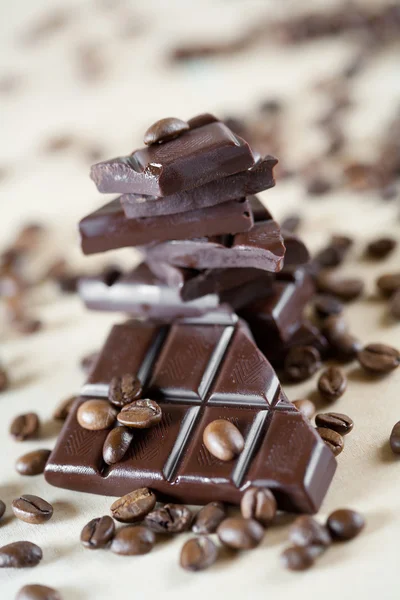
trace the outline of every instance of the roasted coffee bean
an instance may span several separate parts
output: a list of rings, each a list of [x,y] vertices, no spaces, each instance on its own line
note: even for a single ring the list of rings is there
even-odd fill
[[[334,339],[338,337],[348,333],[348,326],[344,318],[340,315],[331,315],[325,319],[322,325],[321,330],[329,342]]]
[[[85,525],[81,533],[80,540],[83,546],[90,549],[98,549],[107,547],[115,535],[115,524],[112,518],[106,515],[99,518],[94,518]]]
[[[293,546],[286,549],[282,552],[281,557],[281,563],[283,567],[289,570],[296,571],[303,571],[308,569],[314,565],[315,559],[313,552],[312,547]]]
[[[309,180],[307,184],[307,191],[309,195],[323,195],[332,190],[332,184],[326,177],[317,175]]]
[[[117,416],[117,411],[107,400],[95,399],[91,399],[82,403],[79,407],[77,413],[77,420],[80,426],[88,430],[94,430],[92,431],[107,429],[111,428]]]
[[[132,429],[124,426],[117,426],[109,432],[104,442],[103,449],[103,459],[106,464],[111,465],[121,461],[129,448],[134,435]]]
[[[396,349],[388,345],[377,343],[366,345],[358,354],[358,360],[361,366],[368,372],[379,375],[388,373],[397,368],[400,364],[400,352]]]
[[[14,418],[10,426],[10,433],[13,438],[17,441],[23,441],[27,439],[30,439],[36,436],[39,430],[39,418],[37,414],[32,412],[28,413],[22,414]]]
[[[326,527],[317,522],[312,516],[304,515],[297,518],[289,529],[289,541],[295,546],[319,546],[326,549],[331,543],[331,537]]]
[[[193,516],[190,510],[186,506],[170,503],[148,514],[145,518],[146,525],[153,531],[159,533],[180,533],[189,529],[191,525]]]
[[[53,413],[53,419],[63,421],[65,421],[69,414],[74,403],[78,396],[71,396],[60,402],[57,406]]]
[[[400,272],[394,272],[396,273],[384,274],[378,278],[376,283],[379,290],[382,294],[386,296],[390,296],[400,289]]]
[[[114,537],[111,544],[111,551],[119,555],[131,556],[132,555],[141,555],[149,553],[155,545],[155,536],[154,532],[143,526],[136,526],[132,525],[123,528],[118,531]]]
[[[0,568],[16,568],[35,567],[41,560],[43,555],[40,547],[28,541],[19,541],[0,547]]]
[[[234,424],[224,419],[218,419],[208,424],[203,432],[203,442],[209,452],[218,459],[224,461],[229,461],[231,460],[241,453],[244,447],[244,440],[242,434]]]
[[[291,381],[298,382],[303,381],[313,376],[320,367],[321,365],[321,359],[320,354],[317,349],[311,346],[298,346],[290,349],[285,359],[284,366],[285,374]]]
[[[277,504],[273,494],[268,488],[258,488],[254,487],[247,490],[242,497],[240,506],[242,515],[244,519],[253,519],[259,522],[265,527],[273,521],[276,515],[277,509]]]
[[[331,236],[330,244],[339,249],[343,252],[348,252],[351,247],[352,247],[354,243],[354,239],[346,235],[340,234],[335,234]]]
[[[35,333],[41,329],[42,329],[43,325],[42,321],[38,319],[30,318],[27,317],[23,318],[14,320],[13,325],[15,330],[24,335],[29,335]]]
[[[232,517],[224,520],[218,527],[217,532],[219,538],[222,544],[231,548],[239,550],[244,549],[251,549],[259,545],[264,535],[264,529],[260,523],[253,519],[246,519],[239,517]]]
[[[142,393],[142,384],[136,375],[126,374],[125,375],[113,377],[110,383],[108,397],[111,403],[120,408],[127,404],[129,404],[138,399],[139,399]]]
[[[324,319],[332,315],[337,315],[342,313],[344,308],[342,302],[333,296],[327,295],[321,295],[316,298],[314,305],[314,309],[316,314],[319,318]]]
[[[347,378],[341,369],[335,366],[331,366],[324,370],[320,376],[317,384],[319,392],[324,399],[331,402],[341,397],[347,388]]]
[[[155,401],[148,399],[139,399],[132,403],[125,405],[117,416],[118,421],[122,424],[128,427],[143,429],[152,427],[158,424],[162,418],[162,411],[160,406]]]
[[[392,451],[396,454],[400,454],[400,421],[394,425],[390,437],[390,444]]]
[[[400,320],[400,289],[395,292],[390,301],[389,308],[390,315],[394,318],[398,320]]]
[[[145,516],[152,511],[156,503],[156,497],[152,491],[147,488],[140,488],[129,493],[120,498],[113,503],[110,508],[113,518],[121,522],[131,523],[143,520]]]
[[[374,240],[367,245],[366,250],[366,254],[370,257],[376,259],[382,259],[389,255],[395,248],[397,244],[396,240],[392,238],[385,237]]]
[[[340,278],[329,273],[322,271],[317,277],[316,281],[317,287],[320,292],[333,295],[344,301],[350,301],[359,297],[362,293],[364,289],[364,283],[361,279],[355,278]]]
[[[0,392],[2,392],[4,391],[8,388],[9,384],[9,380],[8,375],[6,371],[3,367],[0,366]]]
[[[327,520],[327,526],[333,539],[340,541],[345,541],[350,540],[357,536],[365,526],[365,518],[359,513],[349,509],[339,509],[330,514]]]
[[[341,265],[345,257],[345,253],[339,248],[333,245],[328,245],[317,253],[314,257],[314,261],[322,268],[333,268]]]
[[[345,435],[352,431],[354,424],[353,420],[345,414],[339,413],[330,412],[328,413],[320,413],[316,415],[315,420],[317,427],[327,428],[335,431],[341,435]]]
[[[0,501],[0,521],[3,516],[5,512],[6,508],[6,507],[5,503],[1,500]]]
[[[362,343],[357,338],[347,332],[346,334],[338,335],[338,336],[329,340],[329,343],[332,354],[342,361],[347,362],[352,360],[356,358],[359,352],[362,348]]]
[[[315,405],[311,400],[304,398],[306,399],[301,399],[292,401],[292,403],[306,418],[311,419],[315,413],[316,409]]]
[[[204,536],[200,536],[188,540],[182,547],[180,558],[180,563],[181,567],[189,571],[198,571],[206,569],[213,565],[216,561],[218,555],[218,551],[217,547],[211,539]]]
[[[12,503],[12,510],[17,518],[25,522],[33,524],[41,524],[50,520],[53,514],[53,508],[51,504],[38,496],[26,494],[14,499]]]
[[[48,459],[52,451],[45,449],[39,449],[28,453],[18,458],[16,462],[16,469],[19,474],[27,476],[32,476],[37,475],[43,473]]]
[[[214,533],[219,525],[226,517],[226,512],[222,503],[218,502],[211,502],[203,507],[196,515],[194,521],[192,528],[193,532],[201,535]]]
[[[16,597],[16,600],[62,600],[60,595],[55,589],[50,587],[37,584],[29,584],[20,589]]]
[[[99,352],[91,352],[83,357],[80,362],[80,365],[85,374],[89,374],[95,363],[96,363],[99,356]]]
[[[317,427],[316,429],[319,434],[327,446],[328,446],[335,456],[339,455],[343,451],[344,447],[344,442],[343,438],[340,434],[333,430],[328,428],[322,427]]]
[[[177,137],[182,134],[190,128],[188,123],[176,118],[165,118],[156,122],[147,129],[144,136],[144,144],[149,145],[165,142]]]

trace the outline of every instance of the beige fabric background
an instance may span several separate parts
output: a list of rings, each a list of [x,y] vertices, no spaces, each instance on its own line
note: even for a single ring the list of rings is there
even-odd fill
[[[309,88],[319,77],[339,71],[355,48],[344,41],[320,41],[298,49],[254,48],[238,56],[171,70],[165,63],[165,51],[174,41],[227,37],[263,13],[273,15],[302,8],[295,0],[172,2],[148,0],[144,3],[114,1],[112,10],[96,9],[94,1],[0,0],[0,74],[15,70],[24,76],[20,92],[0,98],[0,162],[13,168],[10,177],[0,184],[0,236],[4,246],[27,217],[45,221],[50,229],[41,266],[60,253],[88,269],[102,259],[81,258],[76,228],[78,219],[103,202],[88,177],[88,164],[76,150],[47,157],[39,148],[52,133],[75,132],[81,139],[101,144],[106,156],[128,152],[138,144],[145,128],[156,119],[170,114],[185,118],[207,110],[220,114],[248,112],[271,93],[288,100],[287,134],[288,144],[286,159],[296,165],[318,154],[322,141],[311,124],[324,108],[321,98]],[[390,453],[387,441],[393,424],[400,419],[400,370],[383,380],[370,382],[354,364],[346,368],[350,380],[347,392],[335,405],[336,410],[348,413],[355,421],[354,432],[347,438],[336,476],[320,513],[321,519],[337,507],[350,506],[366,514],[368,528],[355,542],[331,548],[312,570],[303,574],[288,573],[279,566],[279,555],[285,544],[287,525],[270,529],[258,549],[221,562],[206,573],[191,575],[178,568],[178,557],[185,535],[159,544],[149,556],[122,558],[105,551],[89,552],[79,544],[80,529],[91,518],[107,513],[112,499],[64,491],[47,485],[42,476],[24,479],[15,473],[13,463],[20,454],[38,447],[52,447],[59,429],[51,420],[52,409],[60,399],[76,392],[83,380],[78,358],[101,345],[111,324],[122,316],[87,313],[76,297],[60,297],[49,284],[30,298],[31,310],[45,321],[44,330],[26,340],[10,334],[2,320],[1,358],[11,371],[12,387],[0,397],[0,496],[7,504],[7,513],[0,526],[0,545],[25,538],[42,546],[45,558],[34,570],[0,571],[0,600],[12,599],[21,585],[31,582],[49,584],[61,590],[64,600],[126,598],[214,598],[314,598],[321,595],[325,600],[358,598],[388,600],[398,598],[400,466]],[[376,297],[373,283],[378,274],[400,266],[400,248],[385,263],[372,265],[361,259],[362,247],[371,237],[390,232],[400,240],[399,204],[383,202],[371,194],[335,193],[320,199],[306,200],[299,182],[284,182],[263,196],[277,218],[299,208],[306,217],[301,233],[312,249],[324,243],[331,232],[351,233],[358,241],[343,272],[364,276],[368,285],[364,299],[345,309],[354,332],[366,342],[379,341],[400,345],[400,324],[392,325],[386,317],[384,302]],[[354,148],[370,157],[380,129],[389,121],[400,98],[399,48],[379,54],[351,88],[356,109],[349,111],[348,124],[353,136]],[[20,43],[22,32],[48,8],[61,5],[77,11],[69,28],[29,48]],[[10,502],[21,493],[39,494],[55,506],[54,519],[42,526],[31,526],[11,517]],[[76,78],[76,49],[85,42],[100,44],[109,71],[103,81],[88,85]],[[8,427],[13,415],[36,409],[44,423],[42,439],[18,445],[9,438]],[[314,393],[315,380],[285,389],[291,400]],[[143,25],[143,34],[127,40],[120,33],[130,17]],[[133,252],[125,250],[117,255],[130,263]],[[327,1],[313,2],[326,9]]]

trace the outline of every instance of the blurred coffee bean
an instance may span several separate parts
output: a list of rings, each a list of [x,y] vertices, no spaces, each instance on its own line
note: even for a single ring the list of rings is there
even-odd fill
[[[292,381],[297,382],[303,381],[312,377],[321,366],[321,358],[317,349],[311,346],[298,346],[290,349],[285,359],[284,366],[285,375]]]
[[[28,541],[19,541],[0,547],[0,568],[23,568],[36,566],[41,560],[43,556],[41,548],[35,544]]]
[[[39,430],[39,418],[37,414],[32,412],[28,413],[22,414],[14,418],[10,426],[10,435],[17,441],[23,441],[27,439],[30,439],[36,436]]]
[[[254,487],[247,490],[242,497],[240,506],[242,515],[244,519],[253,519],[259,522],[265,527],[273,521],[276,515],[277,509],[277,503],[273,494],[268,488],[258,488]]]
[[[107,547],[113,538],[115,533],[115,525],[113,519],[107,515],[100,518],[94,518],[85,525],[81,533],[80,540],[83,546],[90,549],[98,549]]]
[[[301,399],[292,401],[292,403],[306,418],[311,419],[315,413],[316,409],[315,404],[310,400],[306,398],[305,399]]]
[[[226,512],[222,503],[218,502],[211,502],[204,506],[196,515],[192,527],[192,531],[196,534],[207,535],[215,532],[220,523],[226,518]]]
[[[232,517],[224,520],[218,527],[217,532],[219,538],[222,544],[229,547],[237,550],[252,549],[259,545],[264,536],[264,529],[258,522],[253,519],[246,519],[239,517]]]
[[[130,525],[118,530],[111,543],[111,551],[119,555],[129,556],[136,555],[141,555],[149,553],[153,549],[155,542],[155,536],[154,532],[143,526]]]
[[[365,525],[365,518],[359,513],[349,509],[339,509],[330,514],[327,520],[327,526],[333,539],[339,541],[347,541],[352,539],[358,535],[361,532]]]
[[[16,462],[16,469],[19,474],[26,476],[34,476],[43,473],[48,459],[52,451],[45,449],[39,449],[28,453],[18,458]]]
[[[204,536],[200,536],[188,540],[182,547],[180,558],[180,564],[183,569],[190,571],[197,571],[207,569],[215,563],[218,555],[218,551],[217,547],[211,539]]]

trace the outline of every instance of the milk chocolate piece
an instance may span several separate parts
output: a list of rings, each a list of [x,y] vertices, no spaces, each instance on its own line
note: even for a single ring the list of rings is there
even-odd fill
[[[223,123],[217,121],[192,128],[175,139],[158,145],[154,145],[137,150],[130,155],[98,163],[91,167],[91,177],[100,192],[125,194],[126,193],[143,194],[157,197],[170,195],[204,185],[209,182],[246,170],[254,164],[255,160],[251,150],[246,142],[234,133]]]

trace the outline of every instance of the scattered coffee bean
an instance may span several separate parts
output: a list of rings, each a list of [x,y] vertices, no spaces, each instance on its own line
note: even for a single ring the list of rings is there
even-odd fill
[[[99,356],[99,352],[90,352],[92,353],[86,355],[81,359],[80,364],[81,367],[83,371],[87,374],[89,374],[95,363],[96,363]]]
[[[390,444],[392,451],[396,454],[400,454],[400,421],[394,425],[390,437]]]
[[[340,335],[330,340],[329,343],[332,354],[342,361],[347,362],[352,360],[356,358],[359,352],[362,348],[362,343],[355,337],[348,333],[346,334]]]
[[[390,301],[389,308],[390,315],[395,319],[400,320],[400,289],[395,292]]]
[[[340,413],[328,412],[330,413],[320,413],[316,415],[315,420],[317,427],[327,428],[337,432],[341,435],[345,435],[351,432],[353,428],[354,424],[353,420],[348,416],[344,414]]]
[[[132,429],[124,426],[116,426],[108,434],[104,442],[103,449],[103,459],[106,464],[111,465],[121,461],[129,448],[134,435]]]
[[[292,403],[306,418],[311,419],[315,413],[316,409],[315,405],[311,400],[304,398],[306,399],[301,399],[292,401]]]
[[[190,129],[189,123],[176,118],[165,118],[156,122],[147,129],[144,136],[144,140],[145,146],[168,141],[179,136]]]
[[[339,249],[343,252],[348,252],[353,245],[354,243],[354,239],[346,235],[340,234],[335,234],[331,236],[330,244]]]
[[[316,429],[319,434],[323,440],[333,453],[336,456],[342,452],[344,448],[344,442],[343,438],[340,434],[333,430],[328,428],[322,427],[317,427]]]
[[[180,563],[181,567],[189,571],[198,571],[206,569],[213,565],[216,561],[218,555],[218,551],[217,547],[211,539],[204,536],[200,536],[188,540],[182,547],[180,558]]]
[[[41,560],[43,555],[40,547],[28,541],[19,541],[0,547],[0,568],[16,568],[35,567]]]
[[[277,509],[277,504],[273,494],[268,488],[258,488],[254,487],[247,490],[242,497],[240,506],[242,515],[244,519],[253,519],[259,522],[265,527],[273,521],[276,515]]]
[[[331,537],[326,527],[317,522],[313,517],[304,514],[296,519],[290,528],[289,533],[289,541],[295,546],[319,546],[326,549],[331,543]]]
[[[332,183],[325,177],[316,175],[315,177],[310,180],[307,185],[307,193],[310,195],[321,195],[325,194],[330,191],[331,191],[332,187]]]
[[[100,518],[94,518],[85,525],[81,533],[80,540],[83,546],[90,549],[98,549],[107,547],[115,535],[115,524],[112,518],[108,516],[103,516]]]
[[[224,461],[229,461],[231,460],[241,453],[244,447],[244,440],[242,434],[234,424],[224,419],[218,419],[208,424],[204,430],[203,435],[203,442],[209,452],[218,459]]]
[[[316,280],[317,287],[320,292],[333,295],[344,301],[350,301],[359,297],[362,293],[364,289],[364,283],[361,279],[355,278],[340,278],[324,271],[319,273]]]
[[[281,557],[281,563],[283,567],[289,570],[296,571],[303,571],[308,569],[313,566],[315,560],[312,549],[311,547],[294,546],[288,548],[282,552]]]
[[[339,509],[330,514],[327,520],[327,526],[333,539],[340,541],[345,541],[350,540],[357,536],[365,526],[365,518],[359,513],[349,509]]]
[[[382,294],[386,296],[390,296],[399,290],[400,290],[400,272],[394,272],[396,273],[385,274],[379,277],[376,283],[379,290]]]
[[[222,503],[218,502],[211,502],[203,507],[196,515],[193,523],[192,530],[194,533],[203,535],[214,533],[219,525],[226,517],[226,512]]]
[[[383,237],[373,241],[368,244],[366,248],[366,254],[370,257],[376,259],[382,259],[389,255],[395,248],[397,244],[396,240],[392,238]]]
[[[285,359],[284,367],[285,373],[290,380],[296,382],[303,381],[313,376],[320,367],[321,365],[321,359],[320,354],[317,349],[311,346],[299,346],[290,349]]]
[[[154,546],[155,542],[155,536],[154,532],[143,526],[137,526],[131,525],[118,530],[111,543],[111,551],[119,555],[129,556],[146,554],[150,552]]]
[[[377,343],[366,345],[358,354],[358,360],[361,366],[368,372],[379,375],[388,373],[397,368],[400,364],[400,354],[398,350],[388,345]]]
[[[136,375],[126,374],[119,377],[113,377],[110,383],[108,399],[111,403],[120,408],[140,398],[142,391],[142,384]]]
[[[156,503],[156,497],[152,491],[147,488],[140,488],[129,493],[120,498],[113,503],[110,508],[113,518],[121,522],[131,523],[143,520],[145,516],[149,514],[153,509]]]
[[[6,390],[8,388],[9,384],[9,379],[8,375],[6,371],[3,367],[0,366],[0,392],[2,392]]]
[[[37,475],[43,473],[48,459],[52,451],[45,449],[39,449],[28,453],[18,458],[16,462],[16,469],[19,474],[27,476],[32,476]]]
[[[29,584],[20,589],[16,597],[16,600],[62,600],[60,595],[55,589],[50,587],[37,584]]]
[[[319,295],[316,299],[314,303],[314,309],[316,314],[319,318],[324,319],[332,315],[338,315],[342,313],[344,308],[342,302],[333,296],[327,295]]]
[[[160,406],[155,401],[148,399],[140,399],[124,406],[123,407],[117,416],[118,421],[122,424],[128,427],[143,429],[152,427],[158,424],[162,418],[162,411]]]
[[[53,413],[53,419],[63,421],[65,421],[69,414],[74,403],[78,396],[71,396],[60,402],[57,406]]]
[[[314,261],[322,268],[333,268],[338,266],[342,264],[345,257],[345,253],[339,248],[331,244],[327,246],[318,252],[314,257]]]
[[[331,402],[341,397],[347,388],[347,378],[341,369],[335,366],[331,366],[324,370],[320,376],[317,384],[319,392],[324,399]]]
[[[244,549],[251,549],[256,547],[261,541],[264,535],[264,529],[260,523],[253,519],[246,519],[239,517],[232,517],[224,520],[218,527],[217,532],[219,538],[222,544],[231,548],[239,550]]]
[[[36,436],[39,430],[39,419],[37,413],[26,413],[15,417],[11,424],[10,429],[10,433],[13,438],[17,441],[23,441],[27,439],[30,439]]]
[[[27,494],[13,500],[12,507],[14,514],[18,519],[31,524],[41,524],[50,520],[53,514],[53,508],[51,504],[37,496]]]
[[[14,320],[13,323],[15,330],[24,335],[29,335],[37,332],[43,327],[43,323],[38,319],[29,318],[25,317],[23,318]]]
[[[79,407],[77,413],[77,420],[80,426],[86,429],[95,431],[98,430],[109,429],[113,424],[117,416],[117,411],[107,400],[95,399],[91,399],[82,403]]]
[[[1,500],[0,501],[0,521],[3,516],[5,512],[6,508],[6,507],[5,503]]]
[[[193,516],[190,510],[185,505],[171,504],[167,504],[162,507],[148,514],[145,518],[145,524],[153,531],[159,533],[180,533],[188,530],[191,525]]]

